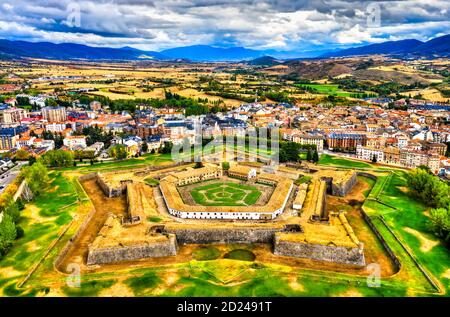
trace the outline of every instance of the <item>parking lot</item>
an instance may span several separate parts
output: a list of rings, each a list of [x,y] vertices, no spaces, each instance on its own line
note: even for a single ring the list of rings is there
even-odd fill
[[[2,193],[8,186],[10,184],[14,181],[19,174],[22,166],[28,164],[27,162],[18,162],[17,165],[16,165],[7,171],[0,175],[0,193]]]

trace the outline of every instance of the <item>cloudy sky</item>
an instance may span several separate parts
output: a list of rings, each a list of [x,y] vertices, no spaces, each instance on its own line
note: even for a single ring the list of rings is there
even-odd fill
[[[98,46],[120,47],[127,46],[148,50],[158,50],[185,45],[206,44],[225,47],[236,46],[258,49],[274,49],[282,51],[303,51],[353,46],[370,43],[411,38],[423,40],[450,33],[450,0],[370,1],[315,0],[311,1],[298,0],[108,0],[71,1],[67,0],[0,0],[0,38],[33,41],[69,42]]]

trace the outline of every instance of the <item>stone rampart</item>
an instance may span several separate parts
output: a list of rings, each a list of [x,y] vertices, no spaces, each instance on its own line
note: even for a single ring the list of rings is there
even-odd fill
[[[164,227],[163,232],[176,235],[178,243],[183,244],[196,244],[219,243],[273,243],[273,237],[276,232],[282,232],[286,230],[285,227],[260,228],[254,227],[230,228],[190,228],[168,227]]]
[[[362,247],[350,247],[331,245],[327,245],[308,243],[296,241],[292,241],[281,239],[276,234],[274,245],[274,254],[302,258],[306,258],[323,261],[346,264],[361,266],[365,266],[365,261],[363,249]]]
[[[149,241],[144,243],[138,244],[91,249],[89,251],[87,260],[87,264],[90,265],[112,263],[126,261],[132,261],[147,258],[173,256],[177,254],[177,242],[174,235],[168,235],[166,240],[160,240],[153,242]]]

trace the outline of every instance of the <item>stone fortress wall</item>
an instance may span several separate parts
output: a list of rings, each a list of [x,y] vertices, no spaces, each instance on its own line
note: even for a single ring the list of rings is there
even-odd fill
[[[99,173],[96,174],[98,184],[101,188],[107,197],[117,197],[122,195],[125,194],[127,186],[128,183],[132,183],[132,180],[123,180],[118,184],[114,185],[109,182],[108,181],[103,174]],[[117,173],[121,173],[119,172],[114,172]]]
[[[174,235],[168,235],[166,238],[159,241],[150,242],[121,246],[115,246],[91,249],[89,251],[87,261],[87,265],[104,264],[126,261],[130,261],[148,258],[172,256],[176,255],[178,247],[176,239]]]
[[[339,222],[340,238],[328,237],[324,235],[317,237],[304,231],[312,226],[319,226],[332,227],[329,221],[325,224],[314,224],[312,217],[308,217],[307,223],[295,223],[291,224],[270,222],[258,224],[233,224],[227,223],[208,226],[203,224],[165,223],[152,226],[143,222],[135,226],[124,228],[124,230],[140,230],[139,239],[132,239],[119,235],[114,238],[118,226],[124,227],[123,223],[112,217],[108,219],[94,243],[89,246],[87,265],[111,263],[122,261],[130,261],[146,258],[172,256],[177,254],[178,244],[240,243],[269,243],[273,245],[273,253],[279,255],[313,259],[360,266],[365,264],[363,245],[358,240],[343,214],[331,215],[331,223]],[[324,214],[326,191],[338,196],[345,195],[352,188],[356,181],[356,174],[354,170],[347,173],[341,173],[337,179],[331,178],[331,183],[326,179],[316,179],[318,191],[323,194],[317,196],[315,200],[310,200],[309,206],[304,207],[313,211],[309,215],[317,214],[321,219]],[[121,186],[113,187],[101,174],[97,173],[85,177],[95,178],[107,197],[114,197],[125,193],[131,181],[115,182]]]
[[[359,247],[349,247],[333,245],[326,245],[307,242],[300,242],[280,239],[278,235],[275,235],[274,250],[274,254],[279,255],[303,258],[308,258],[316,260],[325,261],[344,264],[348,264],[360,266],[365,266],[365,261],[363,248]]]
[[[220,243],[273,243],[274,237],[277,232],[297,231],[301,231],[301,227],[293,225],[283,225],[273,226],[257,227],[253,226],[237,227],[224,226],[211,228],[195,226],[183,226],[185,227],[165,225],[161,232],[168,234],[173,234],[177,237],[177,242],[181,244],[197,244]]]
[[[354,170],[350,170],[340,177],[333,179],[331,193],[334,196],[338,196],[342,197],[346,196],[356,183],[357,181],[357,174]]]

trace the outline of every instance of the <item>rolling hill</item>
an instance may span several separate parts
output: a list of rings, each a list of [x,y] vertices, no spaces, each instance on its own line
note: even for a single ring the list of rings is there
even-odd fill
[[[207,45],[195,45],[191,46],[180,47],[164,50],[159,53],[170,58],[179,58],[188,59],[192,61],[237,61],[257,58],[266,55],[267,51],[261,51],[249,49],[241,47],[237,47],[225,48],[215,47]]]
[[[160,52],[139,50],[131,47],[114,48],[104,47],[94,47],[85,45],[69,43],[56,44],[48,42],[32,42],[4,40],[0,39],[0,59],[23,58],[23,57],[34,58],[70,60],[78,59],[91,60],[171,60],[203,62],[234,61],[247,61],[252,60],[253,65],[274,65],[282,61],[276,58],[293,58],[292,56],[303,56],[305,52],[266,50],[257,50],[240,47],[231,47],[225,48],[206,45],[196,45],[167,49]],[[401,57],[450,57],[450,35],[446,35],[423,42],[413,39],[386,42],[345,49],[321,54],[320,58],[383,54],[393,55]],[[309,51],[310,57],[316,56],[320,51]]]
[[[410,39],[397,41],[391,41],[352,48],[342,50],[323,54],[321,57],[325,58],[330,57],[343,57],[347,56],[370,55],[379,54],[398,55],[407,57],[408,56],[421,56],[425,57],[442,56],[450,56],[450,35],[446,35],[434,38],[426,42],[422,42],[414,39]]]
[[[51,59],[60,59],[64,60],[69,59],[106,60],[127,60],[150,59],[160,59],[164,58],[159,52],[141,51],[130,47],[118,48],[94,47],[78,44],[66,43],[60,44],[56,44],[48,42],[37,42],[37,43],[22,41],[18,41],[0,40],[0,54],[5,56],[17,58],[24,57]]]
[[[282,64],[283,61],[282,61],[270,56],[264,56],[248,61],[247,60],[247,64],[257,66],[273,66]]]

